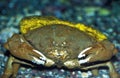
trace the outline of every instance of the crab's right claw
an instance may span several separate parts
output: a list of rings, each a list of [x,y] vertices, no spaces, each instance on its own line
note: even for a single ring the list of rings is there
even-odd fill
[[[37,64],[40,65],[44,65],[48,67],[53,65],[54,64],[54,60],[53,62],[52,60],[47,58],[39,51],[26,44],[25,43],[26,47],[26,50],[28,50],[26,54],[25,60],[26,59],[32,61],[32,62]]]
[[[28,44],[24,42],[22,43],[21,44],[21,45],[15,48],[19,48],[17,49],[17,53],[15,53],[15,50],[12,50],[11,54],[15,55],[14,56],[24,60],[30,61],[34,63],[44,65],[46,61],[46,57],[39,51],[35,49],[31,46]]]
[[[40,52],[37,50],[33,49],[32,53],[30,53],[30,54],[32,58],[32,62],[38,64],[44,65],[46,61],[46,57]]]

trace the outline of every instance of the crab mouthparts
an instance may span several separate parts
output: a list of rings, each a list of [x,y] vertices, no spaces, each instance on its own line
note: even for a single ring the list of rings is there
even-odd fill
[[[55,62],[56,66],[59,68],[63,67],[64,65],[62,61],[59,60]]]

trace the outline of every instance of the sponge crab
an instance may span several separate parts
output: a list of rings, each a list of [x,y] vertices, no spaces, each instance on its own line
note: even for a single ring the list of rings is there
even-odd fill
[[[119,76],[114,67],[111,61],[111,59],[117,52],[117,51],[113,44],[108,40],[106,36],[97,30],[93,28],[86,26],[83,24],[79,23],[77,24],[66,21],[61,20],[54,17],[47,17],[33,16],[29,16],[31,17],[26,17],[21,20],[20,25],[21,34],[15,34],[10,38],[8,40],[4,45],[6,49],[10,51],[10,55],[7,62],[5,70],[2,76],[2,78],[10,78],[8,77],[16,78],[19,67],[23,64],[32,66],[41,65],[48,67],[54,66],[61,67],[66,67],[70,69],[80,69],[85,70],[92,69],[94,75],[99,74],[95,72],[99,71],[96,69],[103,66],[107,66],[109,69],[111,78],[119,78]]]

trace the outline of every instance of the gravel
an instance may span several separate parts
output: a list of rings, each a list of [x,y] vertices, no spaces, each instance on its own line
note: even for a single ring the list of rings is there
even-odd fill
[[[0,0],[0,75],[3,73],[8,56],[4,54],[6,54],[6,50],[3,46],[3,45],[7,40],[9,38],[15,33],[19,33],[19,22],[23,17],[27,16],[38,15],[42,16],[46,16],[50,15],[51,16],[55,16],[61,19],[70,21],[78,23],[82,23],[89,26],[93,27],[99,30],[105,34],[107,35],[109,40],[114,43],[119,52],[113,59],[114,64],[117,71],[120,73],[120,26],[119,20],[120,22],[120,2],[119,0],[113,1],[115,0],[102,0],[104,1],[98,0],[93,0],[92,2],[89,0]],[[82,73],[81,72],[80,70],[71,70],[52,68],[54,69],[47,69],[37,70],[29,67],[25,68],[26,67],[21,67],[18,73],[18,74],[17,78],[109,78],[109,74],[107,69],[100,69],[99,72],[100,74],[96,77],[92,77],[92,73],[90,71]]]

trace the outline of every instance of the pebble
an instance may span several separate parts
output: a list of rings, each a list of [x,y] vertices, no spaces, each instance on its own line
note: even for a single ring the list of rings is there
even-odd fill
[[[120,25],[119,20],[120,22],[120,17],[119,13],[120,11],[119,9],[120,5],[116,2],[111,3],[110,7],[113,7],[113,10],[112,8],[110,9],[106,8],[105,5],[104,1],[97,0],[93,0],[93,2],[89,2],[89,0],[85,0],[81,1],[77,0],[69,0],[72,2],[70,2],[67,0],[59,0],[56,2],[51,1],[47,0],[39,1],[25,1],[24,3],[24,0],[12,0],[8,2],[3,0],[2,1],[6,2],[2,4],[0,0],[0,10],[1,10],[0,15],[0,51],[4,53],[6,51],[2,49],[2,44],[7,41],[7,39],[13,35],[15,33],[19,33],[19,22],[22,18],[26,16],[37,15],[45,16],[46,15],[53,15],[59,18],[66,20],[83,23],[87,25],[95,27],[104,33],[107,34],[108,38],[115,44],[118,49],[119,53],[120,51],[120,43],[119,45],[120,39],[119,41],[120,37],[119,35],[120,33]],[[33,68],[21,68],[18,73],[18,77],[16,78],[74,78],[88,78],[92,75],[90,71],[82,73],[81,72],[80,70],[71,72],[71,71],[63,69],[59,70],[61,69],[44,70],[44,71],[32,69]],[[5,66],[5,62],[7,61],[7,56],[5,56],[2,54],[0,54],[0,75],[2,74]],[[100,78],[104,77],[105,78],[109,78],[109,74],[107,70],[103,70],[101,69],[99,73],[101,74],[95,78]],[[120,73],[120,53],[117,54],[118,61],[115,61],[115,66],[118,72]],[[106,3],[109,0],[105,0]],[[63,8],[58,8],[58,6],[61,7]],[[1,8],[5,7],[2,10]],[[77,4],[78,2],[79,4],[79,5]],[[104,8],[103,6],[104,4]],[[49,7],[49,11],[48,9]]]
[[[81,76],[82,74],[82,78],[88,78],[89,76],[87,72],[82,72]]]

